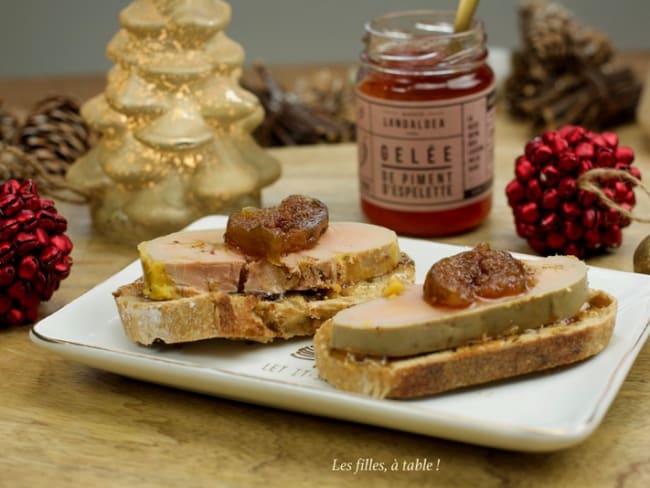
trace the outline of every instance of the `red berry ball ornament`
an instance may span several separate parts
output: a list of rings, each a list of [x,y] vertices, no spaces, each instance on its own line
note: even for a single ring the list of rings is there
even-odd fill
[[[39,198],[36,185],[32,180],[21,182],[12,178],[0,186],[0,326],[26,324],[37,320],[39,302],[49,300],[61,281],[69,275],[72,260],[69,255],[73,246],[71,241],[64,233],[67,228],[67,220],[58,214],[53,201]]]
[[[516,159],[515,178],[507,185],[505,190],[508,202],[513,211],[517,235],[526,239],[531,248],[543,255],[561,254],[574,255],[581,258],[619,247],[622,241],[622,229],[630,224],[630,220],[604,202],[593,193],[580,188],[578,178],[593,168],[613,169],[612,176],[600,177],[595,181],[606,196],[628,211],[636,204],[633,183],[616,177],[616,172],[625,171],[640,180],[641,176],[639,169],[631,166],[635,156],[631,148],[618,145],[618,136],[613,132],[595,133],[578,126],[566,126],[556,131],[547,131],[541,136],[533,139],[525,146],[525,153]]]

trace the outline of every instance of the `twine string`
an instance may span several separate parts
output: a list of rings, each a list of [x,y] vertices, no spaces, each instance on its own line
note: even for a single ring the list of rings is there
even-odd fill
[[[634,215],[632,211],[625,208],[606,195],[602,188],[598,185],[597,180],[601,178],[615,178],[632,183],[634,186],[640,188],[650,199],[650,188],[639,179],[628,172],[624,170],[605,168],[595,168],[587,171],[578,177],[576,181],[578,188],[594,194],[604,203],[609,207],[614,209],[630,220],[642,223],[650,223],[650,218]]]

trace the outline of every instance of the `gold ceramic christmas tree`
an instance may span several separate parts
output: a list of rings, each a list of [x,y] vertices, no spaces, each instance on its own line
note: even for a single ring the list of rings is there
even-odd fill
[[[260,190],[280,176],[280,165],[255,143],[250,133],[263,121],[264,112],[257,98],[238,85],[245,53],[240,45],[227,37],[223,31],[230,21],[231,7],[222,0],[136,0],[120,13],[121,29],[108,44],[107,53],[116,65],[110,70],[105,91],[82,106],[82,115],[102,136],[97,146],[71,166],[67,175],[69,182],[91,194],[91,209],[95,226],[113,240],[132,243],[177,230],[204,214],[227,213],[247,205],[260,205]]]

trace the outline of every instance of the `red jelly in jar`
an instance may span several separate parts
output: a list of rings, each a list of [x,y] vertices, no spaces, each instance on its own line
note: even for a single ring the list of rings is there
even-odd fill
[[[390,14],[366,23],[365,48],[362,54],[356,89],[357,135],[361,203],[363,212],[370,221],[390,228],[401,234],[419,236],[441,236],[467,231],[479,225],[491,210],[494,166],[495,78],[487,62],[486,36],[482,23],[476,19],[467,32],[453,33],[454,12],[434,11],[410,11]]]

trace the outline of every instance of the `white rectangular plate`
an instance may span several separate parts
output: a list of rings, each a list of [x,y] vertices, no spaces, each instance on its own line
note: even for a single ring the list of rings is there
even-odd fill
[[[112,295],[115,289],[136,279],[141,273],[140,264],[135,262],[34,326],[31,336],[35,343],[59,354],[91,366],[138,379],[237,400],[483,445],[515,450],[546,451],[568,447],[582,441],[598,427],[649,334],[650,276],[595,268],[589,270],[590,286],[611,292],[620,301],[617,322],[611,342],[602,353],[581,363],[553,371],[422,399],[403,401],[373,399],[338,391],[319,379],[313,360],[310,339],[283,341],[268,346],[221,340],[214,340],[172,347],[142,347],[130,342],[123,332]],[[400,239],[400,246],[416,261],[419,283],[434,260],[463,250],[459,247],[411,239]],[[190,228],[224,227],[226,221],[224,216],[210,216],[197,221]]]

